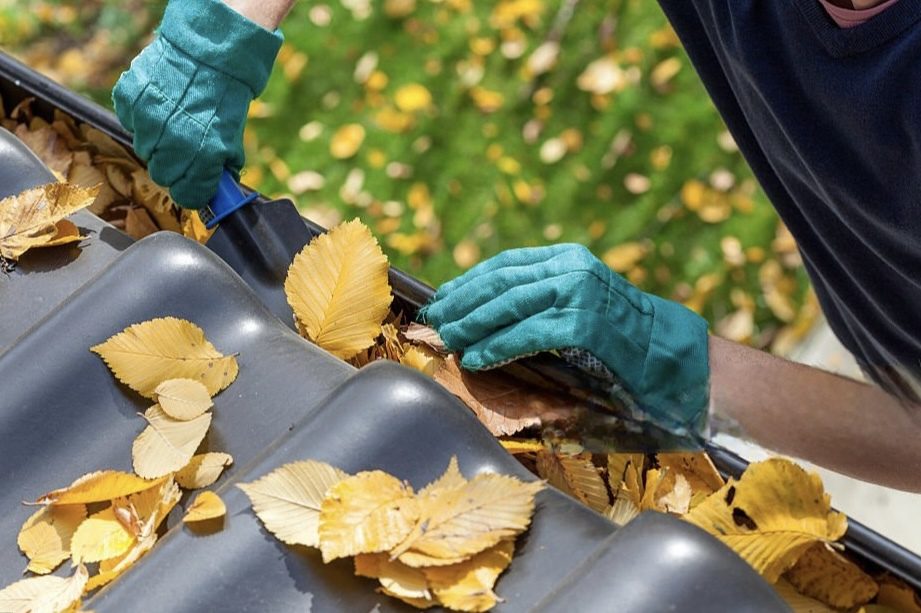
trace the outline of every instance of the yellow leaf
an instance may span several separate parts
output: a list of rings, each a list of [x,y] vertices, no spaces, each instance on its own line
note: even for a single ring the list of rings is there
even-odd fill
[[[126,211],[124,228],[124,232],[136,240],[141,239],[159,231],[158,227],[147,210],[140,207],[131,207]]]
[[[196,418],[213,406],[208,390],[203,384],[196,380],[179,378],[166,380],[159,384],[154,390],[154,399],[167,415],[177,420],[186,421]]]
[[[86,562],[97,562],[123,555],[135,544],[136,536],[129,531],[116,515],[114,507],[111,506],[91,516],[82,523],[73,535],[71,546],[71,552],[75,564]]]
[[[337,558],[364,553],[374,553],[388,550],[400,543],[412,530],[418,516],[418,505],[409,486],[392,476],[380,471],[367,471],[343,479],[330,488],[322,502],[319,521],[319,544],[325,563]]]
[[[902,613],[921,613],[921,599],[915,590],[900,580],[889,574],[884,574],[879,580],[879,592],[876,601],[879,605],[893,609]]]
[[[801,593],[836,608],[843,609],[851,609],[869,602],[879,592],[879,585],[856,565],[824,543],[816,543],[808,549],[785,575],[785,579]]]
[[[86,188],[66,183],[53,183],[23,191],[19,194],[0,199],[0,257],[15,260],[30,248],[53,242],[58,233],[57,222],[69,215],[92,204],[98,192],[98,188]]]
[[[352,123],[342,126],[336,131],[332,137],[330,145],[330,154],[337,159],[346,159],[355,155],[363,143],[365,136],[365,128],[359,124]]]
[[[203,383],[212,396],[232,383],[239,372],[235,356],[224,356],[206,339],[202,330],[191,322],[171,317],[155,319],[132,325],[91,350],[101,356],[118,379],[145,397],[152,398],[157,385],[168,379],[189,378]]]
[[[503,540],[496,545],[459,564],[450,566],[425,568],[424,573],[437,599],[447,607],[454,610],[479,612],[489,610],[497,604],[499,599],[492,590],[498,578],[511,562],[514,550],[513,540]]]
[[[508,438],[499,439],[499,442],[506,451],[513,455],[528,453],[535,453],[545,450],[545,445],[540,441],[530,439]]]
[[[62,562],[70,557],[71,538],[79,525],[86,517],[86,507],[81,504],[59,506],[47,506],[40,509],[25,521],[19,533],[17,540],[18,546],[29,559],[27,570],[37,574],[46,574],[52,571]]]
[[[312,460],[287,463],[254,482],[237,484],[251,500],[254,511],[266,528],[282,541],[291,545],[319,546],[318,532],[322,502],[330,488],[349,476],[341,470],[328,464]]]
[[[66,219],[58,221],[55,225],[55,233],[51,240],[43,244],[34,247],[47,247],[58,246],[78,242],[86,238],[81,235],[79,229],[74,223]]]
[[[210,229],[206,228],[197,212],[193,210],[183,209],[181,219],[182,234],[186,237],[202,244],[206,243],[214,232],[214,229]]]
[[[381,323],[388,313],[392,297],[388,279],[388,263],[378,244],[366,226],[356,219],[345,223],[316,238],[295,257],[285,281],[285,293],[298,321],[308,337],[321,347],[343,359],[347,359],[373,344],[375,339],[381,332]]]
[[[429,376],[434,376],[435,370],[437,364],[435,358],[427,355],[422,351],[409,345],[400,359],[400,363],[406,366],[417,370]]]
[[[771,583],[795,563],[805,550],[814,543],[833,541],[841,537],[847,528],[845,515],[830,510],[830,498],[824,491],[820,478],[815,473],[809,473],[789,460],[774,458],[749,466],[738,482],[731,480],[686,515],[685,519],[716,536],[741,556]]]
[[[614,523],[620,526],[624,526],[640,514],[640,508],[628,496],[620,495],[623,493],[618,491],[611,507],[605,512],[605,516]]]
[[[411,550],[434,558],[455,559],[460,556],[469,556],[491,547],[503,539],[512,537],[525,530],[530,523],[534,508],[534,496],[544,485],[540,482],[527,483],[510,476],[494,474],[480,474],[461,487],[446,491],[420,510],[419,521],[409,535],[391,552],[391,556],[398,556]]]
[[[408,113],[413,113],[425,110],[431,106],[432,102],[431,92],[421,84],[412,83],[401,87],[395,92],[394,101],[399,110]]]
[[[225,467],[232,465],[233,459],[229,454],[218,452],[210,452],[193,456],[189,463],[175,474],[175,480],[182,487],[186,489],[198,489],[210,486],[219,478]]]
[[[125,496],[147,490],[161,484],[164,479],[149,480],[141,478],[133,474],[110,470],[93,472],[80,477],[67,487],[49,492],[35,501],[42,504],[82,504],[107,501],[118,497]]]
[[[687,513],[690,507],[692,492],[691,486],[686,478],[680,474],[669,473],[672,477],[672,481],[670,489],[663,494],[661,487],[657,493],[659,497],[656,502],[656,506],[659,510],[680,515]]]
[[[444,474],[440,477],[419,491],[417,496],[420,500],[423,499],[426,504],[431,502],[434,498],[449,490],[452,490],[466,485],[468,482],[460,472],[456,456],[453,455]]]
[[[790,583],[783,579],[781,579],[776,582],[773,587],[791,609],[795,613],[837,613],[836,609],[831,608],[819,601],[799,593]]]
[[[53,613],[67,611],[78,605],[88,578],[88,573],[84,565],[79,565],[72,576],[65,578],[52,576],[27,578],[16,582],[0,591],[0,611],[7,611],[27,613]]]
[[[668,486],[665,482],[668,472],[667,470],[651,469],[645,473],[645,481],[642,494],[639,505],[642,510],[658,510],[657,500],[657,495],[660,489],[667,490]]]
[[[609,485],[612,492],[616,492],[622,483],[626,480],[627,476],[628,468],[632,467],[633,473],[637,475],[642,473],[646,457],[642,454],[626,453],[614,453],[612,454],[607,454],[607,464]],[[637,505],[640,500],[637,498]]]
[[[207,413],[188,421],[173,420],[157,405],[153,405],[143,414],[149,425],[135,440],[132,447],[132,456],[134,469],[137,474],[146,478],[157,478],[179,470],[188,464],[207,432],[212,420],[212,415]]]
[[[618,245],[608,250],[603,254],[602,259],[604,263],[618,273],[626,273],[640,262],[647,253],[647,249],[644,244],[637,242],[626,242]]]
[[[432,606],[438,603],[432,597],[426,577],[422,570],[410,567],[396,560],[391,561],[387,553],[373,553],[371,554],[359,554],[354,557],[355,575],[360,576],[379,579],[381,585],[387,594],[413,604],[413,601],[425,601],[427,606]]]
[[[226,513],[226,507],[224,503],[218,495],[210,491],[204,491],[197,496],[188,509],[183,519],[184,523],[208,520],[223,517]]]
[[[157,540],[156,533],[152,532],[137,539],[133,547],[120,557],[105,561],[100,564],[100,572],[89,579],[84,588],[87,593],[105,585],[115,579],[123,573],[152,548]]]
[[[692,492],[692,506],[694,506],[694,498],[699,494],[709,494],[721,488],[725,482],[706,453],[659,453],[656,457],[659,465],[685,477],[690,485]]]
[[[537,452],[536,463],[538,475],[551,485],[575,498],[596,511],[603,512],[607,509],[610,503],[608,489],[598,471],[592,463],[590,454],[569,455],[543,450]]]

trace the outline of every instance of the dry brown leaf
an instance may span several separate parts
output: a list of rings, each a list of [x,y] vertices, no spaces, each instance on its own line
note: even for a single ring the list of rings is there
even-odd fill
[[[317,237],[296,256],[289,269],[285,283],[285,292],[299,325],[309,339],[336,356],[346,360],[372,344],[381,332],[381,323],[388,314],[392,296],[388,280],[388,262],[368,228],[356,219],[342,224]]]
[[[58,236],[59,230],[57,223],[67,216],[90,205],[98,193],[97,188],[86,188],[66,183],[53,183],[23,191],[19,194],[0,200],[0,256],[7,259],[16,260],[30,248],[39,247],[52,242]]]
[[[566,455],[549,451],[543,450],[537,452],[536,461],[538,475],[551,485],[575,498],[596,511],[603,513],[608,509],[610,503],[608,489],[591,459],[591,454]]]
[[[222,517],[226,514],[226,506],[219,496],[213,492],[209,491],[204,491],[198,495],[189,507],[183,518],[183,523],[195,522],[216,519]]]
[[[70,545],[73,534],[86,517],[86,505],[75,504],[59,506],[44,506],[27,519],[20,530],[17,540],[18,546],[29,559],[27,570],[37,574],[46,574],[52,571],[65,560],[70,557]]]
[[[154,479],[179,470],[188,464],[209,429],[213,417],[209,412],[187,421],[175,420],[165,413],[159,405],[153,405],[143,414],[149,425],[134,441],[132,448],[133,467],[136,473],[142,477]]]
[[[885,574],[878,578],[879,589],[876,601],[879,604],[893,609],[902,613],[921,613],[921,598],[916,591],[906,584],[892,575]]]
[[[529,390],[504,376],[498,371],[471,372],[460,369],[455,356],[451,355],[443,361],[434,376],[435,380],[465,403],[493,435],[500,436],[514,434],[526,428],[540,425],[542,413],[552,411],[559,401],[549,393]]]
[[[27,613],[56,613],[70,610],[79,603],[81,597],[88,578],[88,573],[84,565],[79,565],[72,576],[66,578],[51,576],[26,578],[12,584],[0,591],[0,611],[7,611]]]
[[[819,601],[799,593],[791,584],[783,579],[779,579],[773,587],[794,613],[837,613],[837,610],[830,607]]]
[[[816,543],[805,551],[796,563],[783,577],[801,593],[838,609],[848,609],[868,603],[877,593],[879,589],[878,583],[855,564],[824,543]]]
[[[408,340],[416,343],[420,343],[439,353],[447,353],[447,350],[437,331],[430,327],[412,321],[403,332],[404,337]]]
[[[844,514],[831,511],[829,497],[824,491],[821,480],[815,473],[809,473],[789,460],[774,458],[751,464],[738,481],[732,480],[688,513],[685,519],[715,535],[747,561],[772,584],[814,543],[835,541],[845,533],[847,523]]]
[[[210,395],[214,395],[231,384],[238,374],[238,366],[234,356],[224,356],[206,339],[201,328],[188,321],[171,317],[164,317],[132,325],[90,350],[101,356],[118,379],[145,397],[153,398],[156,386],[167,379],[187,378],[199,381],[205,385]]]
[[[173,419],[184,421],[196,418],[204,413],[214,405],[207,388],[197,380],[179,378],[163,381],[154,390],[154,399],[165,413]]]
[[[382,471],[367,471],[343,479],[329,489],[321,505],[319,525],[319,545],[325,563],[337,558],[364,553],[374,553],[389,550],[401,542],[413,529],[419,514],[419,506],[413,495],[412,488],[405,483]]]
[[[696,453],[660,453],[656,456],[658,464],[663,468],[667,468],[672,472],[683,475],[688,481],[692,491],[690,506],[693,507],[704,500],[707,496],[721,488],[725,482],[707,454],[703,452]]]
[[[453,610],[481,612],[490,610],[500,601],[493,588],[498,578],[510,564],[514,553],[514,544],[512,540],[503,540],[494,546],[457,565],[422,569],[435,595],[440,602]]]
[[[45,125],[32,130],[24,124],[20,124],[15,131],[16,136],[52,171],[59,180],[65,179],[68,175],[73,161],[73,154],[68,147],[66,142],[51,126]]]
[[[124,224],[124,232],[136,240],[140,240],[145,237],[159,231],[159,229],[146,209],[138,207],[131,207],[127,209]]]
[[[147,490],[160,485],[165,479],[158,479],[150,480],[141,478],[133,474],[110,470],[89,473],[78,478],[69,486],[45,494],[36,500],[37,503],[62,505],[69,504],[83,504],[108,501],[118,497],[126,496]]]
[[[116,509],[113,505],[92,515],[80,524],[73,536],[71,544],[71,552],[75,564],[97,562],[117,557],[123,555],[135,544],[136,535],[130,531],[116,514]]]
[[[254,482],[237,484],[251,500],[254,511],[267,529],[283,542],[293,545],[319,546],[318,532],[320,520],[320,511],[323,500],[330,488],[347,477],[346,473],[328,464],[312,460],[287,463]]]
[[[204,454],[194,455],[187,465],[177,472],[174,477],[178,485],[186,489],[198,489],[210,486],[219,478],[225,467],[230,466],[233,461],[231,454],[217,452],[209,452]]]
[[[544,487],[541,482],[523,482],[513,477],[495,474],[480,474],[460,487],[450,489],[435,498],[433,503],[422,508],[418,522],[402,542],[390,552],[392,556],[399,556],[410,551],[432,557],[453,560],[461,556],[466,557],[480,552],[507,538],[511,538],[525,530],[530,523],[534,508],[534,496]],[[401,561],[409,563],[408,558],[400,557]]]

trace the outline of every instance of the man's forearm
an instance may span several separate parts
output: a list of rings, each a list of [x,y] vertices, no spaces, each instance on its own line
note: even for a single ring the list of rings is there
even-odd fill
[[[711,411],[717,416],[735,421],[751,440],[773,450],[805,459],[830,469],[862,479],[905,490],[921,492],[921,407],[907,405],[878,388],[795,363],[716,337],[710,337]]]
[[[254,22],[269,30],[276,30],[293,5],[295,0],[223,0],[227,5]]]

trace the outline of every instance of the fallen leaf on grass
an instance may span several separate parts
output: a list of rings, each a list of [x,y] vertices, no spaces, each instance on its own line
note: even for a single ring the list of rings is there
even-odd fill
[[[74,533],[86,517],[86,507],[81,504],[58,506],[45,506],[29,517],[23,525],[17,539],[18,546],[29,559],[27,570],[37,574],[46,574],[52,571],[65,560],[70,557],[71,540]]]
[[[52,183],[24,191],[20,193],[0,200],[0,256],[7,259],[16,260],[31,248],[69,243],[79,239],[74,237],[75,226],[71,224],[56,225],[65,217],[92,204],[98,192],[98,188],[85,188],[66,183]]]
[[[0,611],[7,611],[29,613],[52,613],[69,610],[78,604],[88,580],[88,572],[84,565],[79,565],[72,576],[66,578],[51,576],[26,578],[12,584],[0,591]]]
[[[205,337],[201,328],[188,321],[171,317],[164,317],[132,325],[90,350],[100,355],[119,380],[145,397],[153,398],[157,386],[167,379],[186,378],[202,382],[212,396],[231,384],[239,373],[235,357],[222,355]]]
[[[185,421],[193,419],[201,415],[214,405],[207,388],[198,381],[190,379],[171,379],[161,382],[154,390],[154,399],[165,413],[175,419]]]
[[[418,517],[419,509],[411,488],[403,482],[381,471],[367,471],[345,478],[331,487],[322,502],[319,521],[319,544],[324,562],[361,553],[374,553],[388,550],[399,544],[412,530]]]
[[[794,565],[801,555],[814,543],[835,541],[845,533],[847,523],[845,515],[830,510],[830,498],[824,491],[820,477],[785,459],[775,458],[751,464],[739,480],[731,480],[688,513],[685,519],[716,536],[741,556],[771,583],[775,582],[782,573]]]
[[[213,492],[209,491],[204,491],[199,494],[189,507],[183,518],[184,523],[203,521],[223,517],[226,513],[226,506],[219,496]]]
[[[291,545],[320,546],[318,533],[322,501],[330,488],[347,477],[346,473],[328,464],[312,460],[288,463],[251,483],[237,484],[251,500],[254,511],[266,528],[282,541]]]
[[[368,229],[356,219],[342,224],[317,237],[296,256],[289,269],[285,283],[285,292],[301,330],[313,342],[342,359],[348,359],[372,345],[381,332],[381,324],[389,312],[392,296],[388,280],[388,263],[377,242]]]
[[[233,459],[229,454],[218,452],[209,452],[204,454],[194,455],[187,465],[175,473],[174,477],[179,486],[188,489],[198,489],[210,486],[219,478],[225,467],[232,465]]]
[[[175,420],[165,413],[159,405],[153,405],[143,414],[149,425],[135,440],[132,449],[133,466],[136,473],[145,478],[157,478],[179,470],[187,465],[209,429],[213,415],[207,413],[187,421]]]

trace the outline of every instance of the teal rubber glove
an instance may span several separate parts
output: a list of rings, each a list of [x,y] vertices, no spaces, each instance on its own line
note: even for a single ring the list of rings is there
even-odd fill
[[[219,0],[172,0],[167,7],[156,39],[133,60],[129,70],[122,74],[113,91],[115,110],[123,126],[133,134],[134,150],[146,162],[152,179],[169,190],[174,200],[184,208],[199,208],[206,205],[215,193],[222,170],[226,167],[237,179],[245,161],[242,140],[249,103],[264,89],[283,39],[280,32],[270,32],[244,17]]]
[[[685,428],[702,433],[706,422],[709,393],[708,335],[706,321],[682,305],[640,291],[579,245],[561,244],[556,246],[510,250],[483,262],[438,289],[433,300],[423,310],[420,317],[436,328],[449,350],[463,352],[461,365],[470,370],[487,369],[536,352],[574,348],[590,352],[620,378],[640,407],[655,421],[674,430]]]

